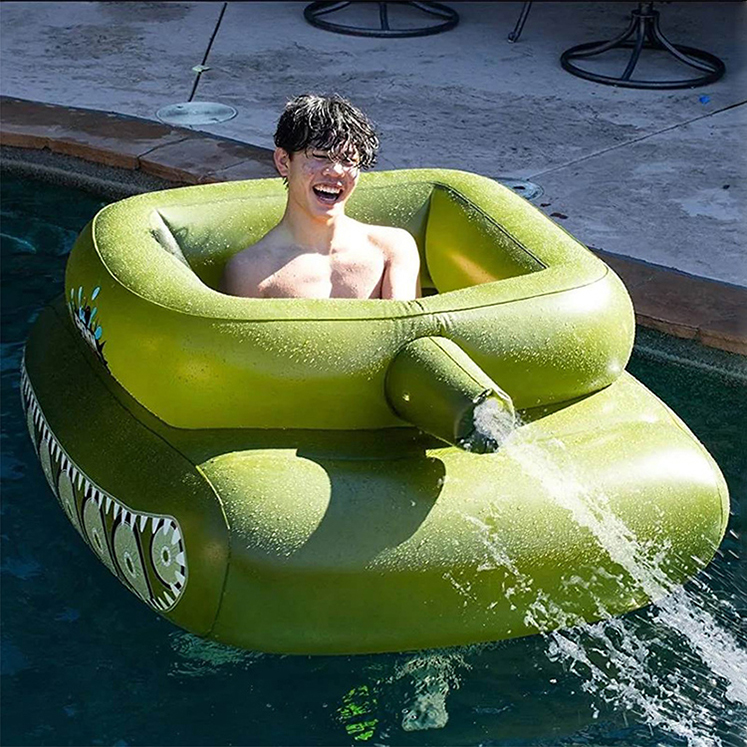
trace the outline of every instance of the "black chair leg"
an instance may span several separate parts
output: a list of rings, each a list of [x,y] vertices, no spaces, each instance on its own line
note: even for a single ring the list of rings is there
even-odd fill
[[[532,0],[528,0],[527,2],[524,2],[520,15],[512,32],[508,33],[508,41],[513,43],[519,40],[532,5]]]

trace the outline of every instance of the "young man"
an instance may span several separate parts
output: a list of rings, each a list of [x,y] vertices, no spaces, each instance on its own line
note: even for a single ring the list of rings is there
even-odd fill
[[[374,165],[379,141],[370,122],[363,113],[339,96],[324,97],[306,94],[289,101],[281,115],[275,136],[274,163],[287,185],[288,195],[283,220],[258,242],[233,256],[226,265],[219,290],[232,295],[265,298],[362,298],[410,300],[419,295],[419,254],[414,238],[405,229],[361,223],[345,215],[345,206],[357,185],[360,170]]]

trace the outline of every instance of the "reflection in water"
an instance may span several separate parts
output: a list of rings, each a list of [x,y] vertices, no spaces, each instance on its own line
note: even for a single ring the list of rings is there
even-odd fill
[[[227,667],[248,668],[259,658],[264,655],[258,652],[241,650],[212,641],[203,639],[191,634],[180,631],[170,634],[170,640],[175,656],[169,671],[169,676],[178,677],[202,677],[215,674]]]
[[[470,665],[465,659],[464,654],[457,652],[450,653],[442,652],[424,652],[408,660],[394,671],[393,680],[409,676],[414,687],[414,696],[411,703],[403,709],[401,726],[406,731],[415,731],[444,728],[449,717],[446,708],[446,698],[451,689],[458,689],[460,685],[458,669],[471,669]]]

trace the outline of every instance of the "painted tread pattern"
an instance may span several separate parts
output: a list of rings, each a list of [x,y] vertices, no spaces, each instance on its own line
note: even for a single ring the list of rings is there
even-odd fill
[[[166,612],[174,608],[184,594],[188,577],[187,555],[182,530],[173,516],[135,511],[93,482],[71,458],[50,428],[28,376],[24,359],[20,371],[21,396],[30,437],[50,487],[71,523],[103,564],[133,592],[156,610]]]

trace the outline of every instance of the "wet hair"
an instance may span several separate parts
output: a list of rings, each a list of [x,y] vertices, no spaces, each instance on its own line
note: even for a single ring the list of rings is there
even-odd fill
[[[361,169],[371,168],[375,164],[379,141],[372,122],[346,99],[336,94],[325,96],[313,94],[303,94],[288,102],[279,120],[274,138],[275,145],[291,154],[313,148],[329,151],[334,157],[358,157]]]

